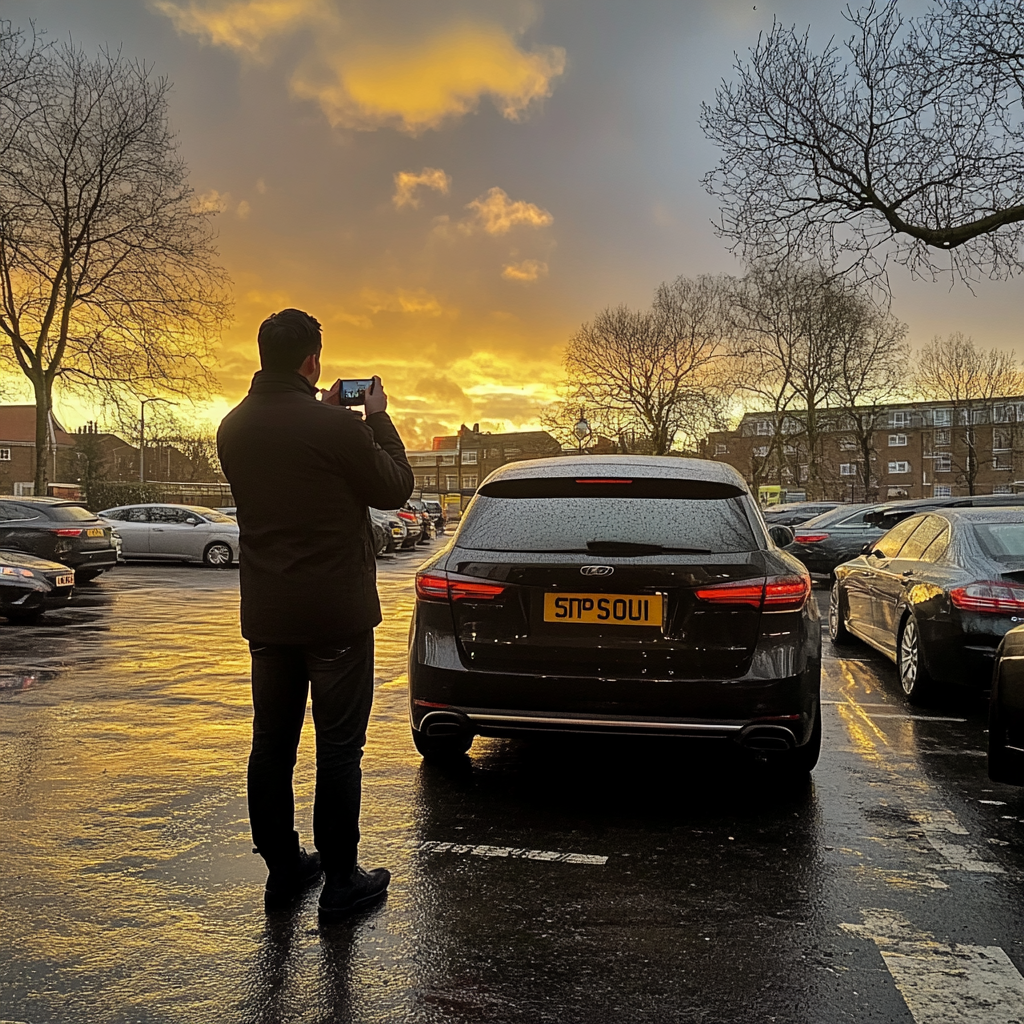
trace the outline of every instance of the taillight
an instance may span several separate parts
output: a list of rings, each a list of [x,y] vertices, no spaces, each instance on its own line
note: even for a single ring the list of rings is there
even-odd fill
[[[978,581],[967,585],[950,590],[950,597],[954,606],[964,611],[968,611],[1003,614],[1024,612],[1024,587],[1014,585],[999,581]]]
[[[810,576],[785,576],[718,584],[695,590],[698,600],[714,604],[747,605],[767,611],[797,611],[801,609],[811,592]]]
[[[451,578],[447,574],[426,572],[416,575],[416,594],[420,599],[429,601],[460,600],[488,601],[493,600],[504,593],[505,586],[460,578]]]
[[[826,540],[830,535],[827,533],[807,533],[803,534],[795,534],[794,543],[815,543]]]
[[[764,611],[798,611],[803,607],[811,592],[811,581],[809,575],[770,578],[766,581],[764,603]]]
[[[83,533],[83,529],[79,528],[60,528],[52,531],[56,536],[63,537],[78,537]]]
[[[746,604],[755,607],[761,607],[764,594],[764,579],[759,579],[755,581],[749,580],[714,585],[696,590],[697,599],[716,604]]]

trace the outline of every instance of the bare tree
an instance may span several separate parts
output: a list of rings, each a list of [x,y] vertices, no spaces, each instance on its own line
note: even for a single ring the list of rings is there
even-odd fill
[[[1017,0],[934,0],[921,17],[903,20],[896,0],[875,1],[845,14],[853,29],[843,48],[831,40],[820,52],[812,46],[809,35],[776,23],[735,66],[735,81],[723,83],[701,114],[702,128],[721,149],[719,165],[705,177],[705,187],[722,202],[719,232],[749,261],[785,262],[809,255],[828,267],[883,277],[888,258],[931,277],[944,269],[967,281],[980,274],[1006,278],[1021,269],[1024,214],[1024,9]]]
[[[659,288],[651,309],[636,311],[621,306],[603,311],[572,335],[565,358],[567,404],[596,411],[618,431],[619,436],[640,437],[650,454],[664,455],[679,441],[693,449],[709,429],[720,424],[731,389],[727,309],[730,286],[729,280],[704,276],[691,281],[683,278]]]
[[[967,487],[969,494],[974,495],[980,466],[979,450],[976,427],[983,419],[992,419],[996,399],[1020,396],[1024,390],[1024,372],[1018,367],[1015,355],[1011,351],[994,349],[986,351],[979,349],[971,338],[957,332],[944,339],[937,336],[919,355],[915,382],[917,389],[927,399],[949,403],[951,407],[951,460],[961,483]]]
[[[78,389],[113,402],[141,393],[194,394],[212,385],[209,344],[229,313],[225,277],[216,263],[207,211],[197,205],[168,123],[168,81],[154,78],[149,67],[107,51],[92,59],[71,43],[44,49],[16,34],[6,41],[7,51],[33,62],[33,80],[18,99],[0,109],[6,151],[0,163],[0,332],[6,337],[14,361],[33,386],[36,404],[36,491],[45,494],[47,433],[54,388]]]

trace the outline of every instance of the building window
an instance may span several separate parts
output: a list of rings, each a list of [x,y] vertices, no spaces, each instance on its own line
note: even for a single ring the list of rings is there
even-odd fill
[[[890,434],[888,437],[888,447],[898,447],[907,446],[907,434]]]
[[[521,449],[517,448],[504,448],[504,459],[513,459],[518,457],[521,453]]]
[[[471,489],[476,490],[478,478],[476,474],[467,474],[463,476],[462,485],[462,489],[465,490]]]
[[[933,413],[933,422],[936,427],[950,426],[952,421],[951,409],[936,409]]]
[[[448,475],[445,477],[446,485],[446,491],[453,492],[458,489],[458,477],[455,475]]]
[[[999,451],[1009,451],[1011,447],[1009,434],[1005,431],[997,431],[993,431],[993,441],[992,446],[994,452]]]
[[[478,452],[475,450],[462,451],[461,458],[462,464],[467,465],[473,465],[477,464],[477,460]]]
[[[715,448],[715,456],[727,454],[729,450],[727,445],[723,443],[716,443]]]
[[[753,455],[758,458],[767,458],[769,451],[769,446],[758,446],[753,448]]]
[[[454,453],[450,454],[442,455],[442,466],[454,466],[456,463],[456,457]]]
[[[933,497],[952,497],[952,487],[949,485],[935,485],[933,489]]]
[[[935,457],[933,467],[935,473],[947,473],[952,471],[951,456],[947,455],[940,455]]]
[[[888,473],[892,475],[905,474],[910,473],[910,464],[906,461],[890,461],[888,464]]]
[[[842,463],[840,466],[840,476],[856,476],[856,465],[852,463]]]
[[[934,442],[936,446],[948,446],[950,443],[950,430],[948,429],[939,429],[935,431],[935,438]]]
[[[993,459],[993,470],[1000,471],[1008,471],[1012,470],[1012,459],[1010,454],[996,454]]]
[[[501,450],[496,448],[492,448],[485,451],[484,457],[492,459],[501,459]]]
[[[909,425],[909,414],[905,412],[900,411],[892,413],[892,426],[896,428],[902,428]]]
[[[1013,486],[1006,484],[993,485],[993,489],[992,493],[998,495],[1009,495],[1014,493]]]
[[[12,461],[11,452],[11,448],[0,448],[0,461]]]
[[[759,436],[770,436],[773,434],[772,423],[767,420],[758,420],[756,423],[756,434]]]
[[[806,463],[799,466],[799,482],[806,482],[809,477],[809,467]]]
[[[849,438],[844,438],[839,441],[839,449],[847,451],[856,450],[858,446],[856,440]]]

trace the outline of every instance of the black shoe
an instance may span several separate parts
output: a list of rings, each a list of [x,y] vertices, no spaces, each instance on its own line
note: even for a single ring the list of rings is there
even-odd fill
[[[368,872],[357,865],[350,878],[342,879],[329,877],[320,895],[318,907],[319,916],[322,921],[329,922],[339,920],[374,903],[386,894],[391,878],[390,872],[384,868],[378,868]]]
[[[265,888],[264,902],[266,911],[284,909],[290,906],[298,896],[320,879],[322,872],[319,853],[308,854],[304,848],[300,848],[296,859],[287,865],[275,864],[271,866]]]

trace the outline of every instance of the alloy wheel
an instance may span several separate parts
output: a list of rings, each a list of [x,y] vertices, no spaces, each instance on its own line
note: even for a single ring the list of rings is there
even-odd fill
[[[901,685],[905,694],[909,696],[913,694],[918,681],[919,669],[919,643],[915,621],[911,616],[905,623],[900,643],[899,669]]]
[[[227,545],[218,543],[210,546],[205,555],[205,560],[208,565],[216,567],[223,567],[230,564],[232,556],[231,550]]]
[[[829,631],[830,637],[834,642],[837,638],[841,621],[840,602],[838,585],[834,585],[830,594],[828,617]]]

